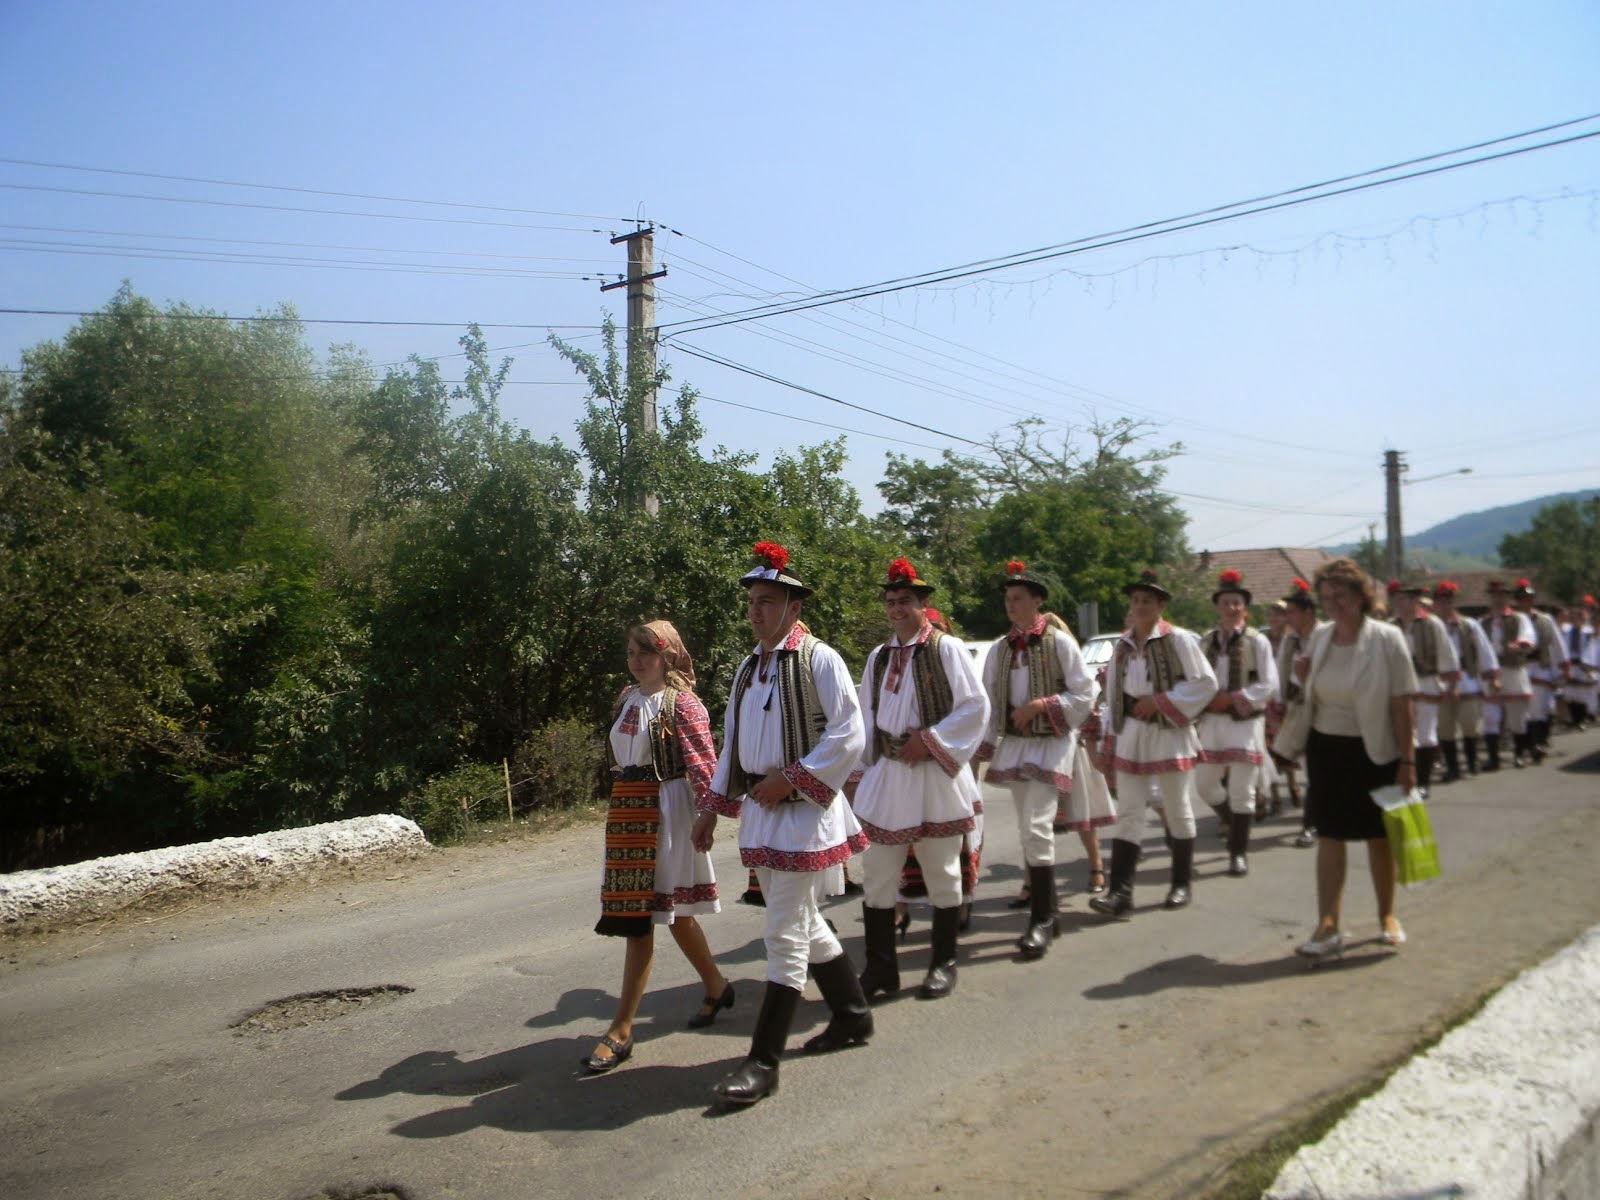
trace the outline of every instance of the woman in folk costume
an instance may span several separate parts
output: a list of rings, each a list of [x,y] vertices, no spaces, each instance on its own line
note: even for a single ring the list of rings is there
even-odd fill
[[[863,774],[854,794],[854,811],[871,844],[863,856],[865,889],[863,908],[867,962],[860,984],[868,999],[899,990],[899,974],[894,934],[896,894],[909,847],[914,846],[934,910],[932,957],[918,996],[932,1000],[949,994],[956,980],[956,948],[962,894],[961,850],[963,837],[972,831],[981,794],[967,764],[987,729],[989,703],[963,642],[934,630],[925,617],[925,600],[932,590],[905,557],[892,561],[882,590],[893,637],[869,654],[858,697],[867,733]]]
[[[1198,722],[1200,745],[1195,780],[1198,793],[1218,814],[1227,831],[1230,876],[1242,877],[1248,873],[1248,848],[1266,754],[1265,711],[1278,688],[1277,671],[1270,642],[1264,634],[1248,627],[1248,610],[1252,597],[1237,570],[1224,570],[1212,598],[1220,623],[1202,638],[1202,647],[1220,685]]]
[[[1102,741],[1096,759],[1117,793],[1120,815],[1113,843],[1109,894],[1090,899],[1092,909],[1116,917],[1132,910],[1134,877],[1146,821],[1146,807],[1152,800],[1161,808],[1172,842],[1172,876],[1165,907],[1178,909],[1190,903],[1196,827],[1193,810],[1193,777],[1200,747],[1194,723],[1217,693],[1217,679],[1194,634],[1164,621],[1162,614],[1172,595],[1149,569],[1123,589],[1129,600],[1130,625],[1117,644],[1110,665],[1101,716]]]
[[[655,621],[630,629],[626,648],[627,666],[635,681],[619,694],[606,746],[613,794],[607,819],[602,911],[595,932],[628,938],[622,989],[611,1026],[583,1065],[593,1073],[608,1071],[631,1057],[633,1024],[652,968],[655,925],[664,924],[701,979],[705,1000],[689,1021],[690,1028],[705,1027],[734,1002],[733,986],[718,969],[695,915],[720,911],[710,856],[692,845],[697,799],[710,784],[717,761],[706,709],[694,692],[693,661],[671,622]]]
[[[1478,773],[1477,744],[1484,728],[1484,694],[1499,691],[1499,659],[1479,623],[1454,611],[1460,585],[1450,580],[1442,580],[1434,590],[1435,614],[1443,624],[1459,662],[1461,673],[1456,687],[1441,696],[1438,707],[1438,735],[1446,766],[1443,783],[1458,781],[1464,770],[1475,777]]]
[[[1030,890],[1030,923],[1016,945],[1025,959],[1043,957],[1057,931],[1053,822],[1059,802],[1071,797],[1077,730],[1090,713],[1095,685],[1072,634],[1051,626],[1042,610],[1049,586],[1019,561],[1012,560],[1001,583],[1011,632],[992,646],[985,664],[983,682],[990,701],[989,728],[973,761],[988,762],[987,782],[1005,785],[1013,796]]]
[[[758,564],[738,581],[747,589],[747,615],[759,643],[736,671],[725,717],[723,750],[693,831],[697,849],[710,850],[718,814],[740,817],[739,841],[742,865],[756,870],[765,902],[766,991],[746,1062],[716,1086],[716,1095],[729,1104],[752,1104],[777,1089],[779,1064],[809,968],[833,1014],[825,1030],[805,1043],[807,1051],[828,1051],[868,1040],[873,1030],[872,1015],[845,951],[819,911],[822,898],[844,891],[843,863],[869,844],[841,792],[864,747],[863,723],[854,685],[842,657],[799,625],[802,602],[813,593],[789,566],[789,553],[776,543],[760,542],[753,549]]]

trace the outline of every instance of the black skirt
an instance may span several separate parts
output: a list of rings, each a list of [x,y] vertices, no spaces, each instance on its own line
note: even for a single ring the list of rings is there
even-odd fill
[[[1372,791],[1396,783],[1399,759],[1386,764],[1376,764],[1368,757],[1362,738],[1324,734],[1313,728],[1309,734],[1306,751],[1308,790],[1307,806],[1311,821],[1319,836],[1348,841],[1381,839],[1386,836],[1381,810],[1371,796]]]

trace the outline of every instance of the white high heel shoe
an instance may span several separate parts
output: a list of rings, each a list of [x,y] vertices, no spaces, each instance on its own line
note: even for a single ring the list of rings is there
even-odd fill
[[[1296,954],[1313,959],[1321,959],[1331,956],[1342,955],[1343,943],[1342,931],[1336,929],[1319,936],[1314,936],[1296,948]]]
[[[1398,925],[1392,930],[1386,929],[1381,931],[1379,940],[1384,946],[1397,947],[1405,945],[1407,941],[1407,936],[1403,928]]]

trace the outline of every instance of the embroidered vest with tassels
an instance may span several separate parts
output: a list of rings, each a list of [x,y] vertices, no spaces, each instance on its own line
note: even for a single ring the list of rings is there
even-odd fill
[[[1481,673],[1480,666],[1481,658],[1479,644],[1469,625],[1470,618],[1458,617],[1451,623],[1458,633],[1458,655],[1464,679],[1476,680]]]
[[[1169,636],[1152,637],[1145,640],[1142,652],[1153,694],[1162,694],[1186,679],[1178,653]],[[1118,734],[1122,731],[1130,706],[1124,689],[1128,661],[1134,651],[1126,640],[1118,640],[1113,665],[1118,703],[1112,711],[1113,731]],[[1159,710],[1150,722],[1167,729],[1177,728],[1169,718]]]
[[[1413,668],[1420,678],[1439,674],[1440,649],[1437,638],[1437,631],[1429,620],[1423,617],[1416,617],[1405,630],[1411,649]]]
[[[1019,733],[1011,724],[1010,717],[1012,711],[1010,677],[1015,652],[1006,641],[998,652],[1005,655],[1004,669],[996,671],[990,690],[991,712],[991,736],[1051,737],[1057,736],[1047,714],[1041,713],[1032,720],[1026,730]],[[1062,693],[1065,687],[1064,672],[1054,648],[1053,630],[1047,626],[1043,634],[1028,637],[1026,652],[1030,701]]]
[[[1257,661],[1255,640],[1247,626],[1235,636],[1226,652],[1226,671],[1217,671],[1219,679],[1223,681],[1222,691],[1231,693],[1242,690],[1246,685],[1259,682],[1259,665]],[[1208,632],[1204,645],[1205,652],[1215,670],[1223,656],[1222,632],[1219,627]],[[1227,715],[1236,721],[1250,721],[1260,714],[1260,709],[1243,715],[1230,708]]]
[[[945,719],[953,708],[953,693],[939,648],[943,633],[933,628],[926,640],[912,648],[911,676],[916,693],[919,719],[923,728],[931,728]],[[869,724],[870,730],[865,757],[869,764],[876,759],[876,715],[892,649],[887,643],[880,647],[874,663],[871,693],[874,707]]]
[[[676,731],[676,705],[679,691],[668,685],[663,692],[659,714],[651,721],[649,729],[652,763],[656,779],[663,782],[684,778],[687,772],[683,749]],[[625,703],[637,694],[637,688],[630,684],[623,689],[613,707],[611,724],[614,725]],[[605,741],[607,773],[615,774],[618,767],[608,734]]]
[[[1493,612],[1484,618],[1484,627],[1496,649],[1501,666],[1508,669],[1515,669],[1527,665],[1528,651],[1513,648],[1512,643],[1519,639],[1520,622],[1517,614],[1513,610],[1507,609],[1499,612]]]
[[[780,708],[785,765],[800,761],[819,743],[827,728],[827,716],[816,688],[811,662],[819,639],[806,633],[796,650],[774,650],[774,669],[777,673],[776,688]],[[756,674],[760,656],[758,652],[748,656],[736,677],[730,709],[732,715],[725,735],[724,752],[731,760],[728,787],[730,796],[746,795],[753,781],[740,763],[737,723],[743,698]],[[801,799],[792,791],[786,800]]]

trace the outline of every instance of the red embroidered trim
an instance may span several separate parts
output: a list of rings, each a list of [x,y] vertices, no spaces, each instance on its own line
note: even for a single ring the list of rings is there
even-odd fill
[[[974,811],[975,815],[983,815],[985,811],[984,803],[980,796],[979,798],[974,801]]]
[[[896,830],[887,830],[864,821],[861,826],[872,844],[897,845],[910,844],[932,838],[953,837],[973,831],[976,823],[973,816],[948,822],[925,822],[917,826]]]
[[[1053,785],[1062,798],[1070,796],[1072,789],[1072,780],[1069,775],[1045,770],[1037,765],[1024,763],[1016,767],[999,770],[990,770],[985,778],[987,782],[996,783],[1030,781],[1042,782]]]
[[[797,762],[783,769],[782,774],[801,794],[821,807],[827,807],[832,801],[835,794],[834,790],[817,778],[806,768]]]
[[[1102,724],[1099,711],[1097,709],[1092,711],[1085,720],[1080,730],[1081,736],[1085,742],[1091,743],[1102,738]]]
[[[1182,756],[1169,759],[1143,763],[1130,762],[1119,757],[1112,760],[1115,771],[1137,775],[1165,774],[1192,770],[1197,763],[1193,757]]]
[[[639,704],[630,704],[618,728],[619,733],[630,737],[638,734],[640,728],[639,717]]]
[[[1062,737],[1066,736],[1071,732],[1071,728],[1067,721],[1059,696],[1052,694],[1044,698],[1046,707],[1045,712],[1051,727],[1056,736]]]
[[[1203,748],[1199,751],[1197,762],[1205,764],[1218,765],[1236,763],[1246,763],[1258,766],[1263,764],[1264,757],[1260,752],[1244,748],[1236,748],[1217,750],[1210,750]]]
[[[688,780],[697,797],[708,791],[717,765],[716,749],[710,726],[709,715],[702,701],[691,692],[679,692],[675,709],[676,731],[682,751]]]
[[[917,731],[919,738],[928,750],[932,758],[948,777],[955,777],[961,769],[962,764],[958,763],[933,734],[926,730]]]
[[[798,650],[807,632],[798,622],[791,630],[780,649],[787,651]]]
[[[820,851],[784,851],[763,847],[740,849],[741,863],[748,868],[763,867],[775,870],[797,872],[817,872],[841,864],[865,850],[870,843],[864,833],[855,833],[845,843]]]
[[[995,743],[983,741],[973,756],[972,762],[977,764],[986,763],[992,760],[995,750]]]
[[[1167,693],[1160,693],[1153,697],[1158,709],[1180,728],[1186,726],[1190,723],[1190,718],[1184,715],[1171,700]]]
[[[675,888],[670,898],[660,893],[655,894],[658,906],[665,899],[666,908],[657,907],[657,911],[672,911],[672,906],[715,902],[719,901],[718,885],[714,883],[706,883]]]
[[[696,797],[696,811],[735,818],[740,816],[743,801],[731,799],[724,794],[708,790]]]

